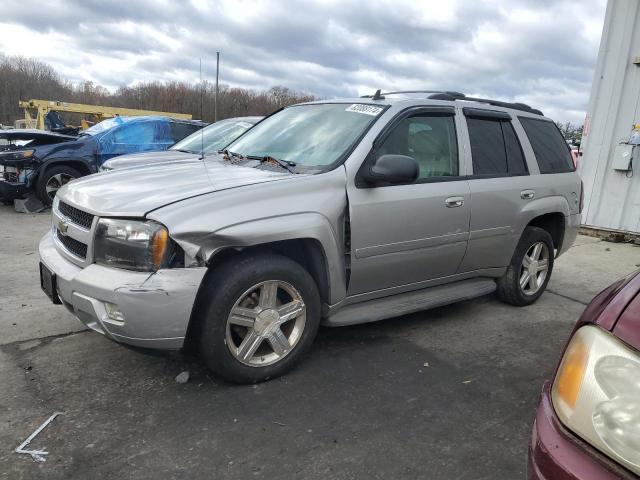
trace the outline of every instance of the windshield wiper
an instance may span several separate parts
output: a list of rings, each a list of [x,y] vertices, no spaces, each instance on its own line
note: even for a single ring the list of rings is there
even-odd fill
[[[285,160],[279,159],[269,155],[263,156],[256,156],[248,155],[246,158],[254,160],[258,160],[262,163],[269,162],[275,163],[290,172],[294,174],[298,174],[295,168],[296,167],[296,163],[292,161]]]
[[[172,151],[176,151],[178,152],[194,154],[199,153],[191,150],[179,149],[171,149]]]
[[[233,157],[241,159],[244,159],[244,156],[238,153],[230,151],[226,149],[222,149],[224,150],[219,150],[218,153],[223,153],[226,158],[227,159],[231,159],[229,158]]]

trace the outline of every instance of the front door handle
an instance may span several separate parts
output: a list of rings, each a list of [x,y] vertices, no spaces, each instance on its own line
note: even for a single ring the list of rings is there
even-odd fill
[[[464,204],[464,198],[460,196],[452,196],[454,197],[449,197],[445,199],[445,203],[446,207],[450,208],[454,208],[463,206]]]
[[[526,200],[533,199],[535,196],[535,191],[533,190],[522,190],[520,194],[521,198]]]

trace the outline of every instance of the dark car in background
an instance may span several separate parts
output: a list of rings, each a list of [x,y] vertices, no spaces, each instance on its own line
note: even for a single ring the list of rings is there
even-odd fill
[[[529,450],[528,473],[529,480],[590,480],[637,479],[640,472],[640,270],[600,292],[587,307],[576,325],[552,380],[544,385],[533,427]]]
[[[13,147],[0,152],[0,197],[9,200],[23,198],[33,191],[45,205],[50,205],[58,189],[73,179],[96,172],[104,162],[116,156],[131,153],[166,150],[172,145],[204,127],[205,123],[198,121],[180,120],[167,117],[145,116],[147,117],[116,117],[105,120],[80,133],[77,138],[70,137],[61,142],[40,144],[29,141],[13,143]],[[3,134],[8,142],[12,142],[12,134],[10,130]]]
[[[121,156],[105,162],[99,170],[110,170],[128,167],[185,160],[195,158],[202,153],[207,154],[216,152],[225,147],[265,117],[255,116],[248,117],[238,117],[221,120],[210,125],[173,145],[166,151],[141,153]]]

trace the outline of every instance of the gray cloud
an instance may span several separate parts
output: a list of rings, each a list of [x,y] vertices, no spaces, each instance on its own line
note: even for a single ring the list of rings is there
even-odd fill
[[[215,74],[215,50],[222,51],[221,80],[232,86],[263,88],[279,85],[325,97],[351,96],[377,89],[434,89],[457,90],[471,94],[528,102],[561,121],[581,122],[586,108],[604,14],[605,0],[462,0],[445,2],[334,0],[306,2],[248,2],[240,1],[200,2],[156,1],[114,2],[91,0],[62,0],[46,3],[24,0],[3,5],[2,23],[35,32],[65,46],[65,52],[49,51],[37,57],[50,62],[72,81],[91,79],[110,88],[145,80],[197,80],[200,57],[204,59],[203,73],[208,80]],[[0,50],[19,55],[21,38],[0,38]]]

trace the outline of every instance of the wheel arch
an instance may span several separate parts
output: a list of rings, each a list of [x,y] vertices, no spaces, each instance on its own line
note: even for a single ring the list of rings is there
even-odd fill
[[[201,282],[195,299],[186,333],[185,344],[186,348],[193,348],[197,336],[198,326],[201,322],[201,312],[208,294],[206,288],[209,282],[209,278],[222,266],[235,261],[243,257],[265,253],[272,253],[284,256],[294,261],[303,267],[311,276],[317,285],[322,303],[327,305],[330,301],[330,281],[327,257],[322,245],[316,238],[301,238],[289,239],[263,243],[242,247],[227,247],[216,250],[209,258],[207,264],[207,271]]]
[[[529,202],[523,211],[524,221],[518,238],[521,237],[526,227],[532,226],[544,229],[551,235],[553,242],[554,249],[559,252],[562,248],[567,221],[566,218],[570,213],[569,203],[564,196],[550,196]]]
[[[50,169],[54,167],[63,166],[67,166],[76,170],[80,172],[83,176],[93,173],[89,165],[85,160],[77,159],[53,159],[41,165],[38,172],[38,177],[40,177],[46,173]]]

